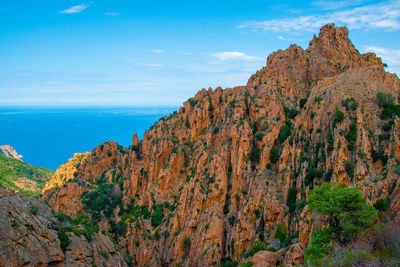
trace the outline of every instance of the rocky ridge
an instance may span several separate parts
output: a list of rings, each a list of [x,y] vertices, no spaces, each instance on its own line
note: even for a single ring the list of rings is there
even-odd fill
[[[65,185],[47,190],[42,199],[55,209],[73,216],[84,214],[92,216],[93,221],[114,235],[129,264],[140,266],[172,266],[176,265],[195,266],[219,265],[227,261],[252,261],[260,266],[302,263],[302,254],[317,223],[307,211],[307,195],[314,186],[326,181],[358,186],[371,204],[381,199],[390,199],[390,213],[399,218],[400,204],[399,170],[400,148],[400,118],[391,113],[387,117],[377,98],[377,93],[390,94],[394,105],[398,105],[400,81],[396,75],[385,72],[381,59],[371,53],[360,54],[349,40],[347,28],[329,24],[321,28],[319,35],[315,36],[306,50],[294,45],[269,55],[266,66],[250,77],[246,86],[225,89],[219,88],[200,91],[176,112],[161,119],[148,130],[140,142],[135,134],[129,150],[109,141],[94,149],[84,162],[77,167],[75,178],[68,181]],[[251,255],[247,252],[258,242],[268,245],[263,250]]]

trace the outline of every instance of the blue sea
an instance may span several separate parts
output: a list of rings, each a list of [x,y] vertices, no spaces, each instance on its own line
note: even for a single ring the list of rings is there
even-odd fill
[[[54,170],[73,156],[74,153],[90,151],[95,147],[106,141],[115,141],[122,145],[127,147],[131,144],[133,134],[137,133],[140,140],[145,131],[162,117],[173,112],[178,107],[152,108],[125,107],[87,108],[53,108],[23,107],[0,107],[0,145],[12,145],[19,154],[23,156],[23,161],[33,165],[49,168]]]

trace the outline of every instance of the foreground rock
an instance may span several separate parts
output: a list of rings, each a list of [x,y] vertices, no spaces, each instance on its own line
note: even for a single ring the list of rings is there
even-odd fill
[[[54,212],[46,205],[33,198],[21,193],[16,194],[0,186],[0,266],[88,266],[95,264],[98,266],[126,266],[121,256],[116,250],[115,246],[106,236],[99,232],[93,234],[92,241],[88,242],[83,236],[79,237],[72,232],[67,233],[69,241],[68,247],[63,251],[60,246],[60,242],[58,232],[60,225],[58,220],[54,216]]]

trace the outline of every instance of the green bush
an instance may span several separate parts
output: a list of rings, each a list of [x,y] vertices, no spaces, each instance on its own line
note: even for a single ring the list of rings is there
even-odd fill
[[[325,170],[317,168],[312,164],[310,164],[307,168],[306,170],[305,183],[306,186],[311,185],[312,185],[315,179],[319,179],[323,177],[324,171]]]
[[[67,236],[66,232],[71,229],[68,229],[64,227],[60,227],[57,233],[58,234],[58,238],[60,241],[60,246],[63,251],[66,249],[70,241],[68,235]]]
[[[162,234],[163,237],[168,238],[170,235],[169,231],[165,230]]]
[[[354,98],[353,97],[351,98],[347,98],[343,100],[342,101],[342,106],[346,108],[346,110],[353,110],[353,111],[357,110],[358,106],[358,104]]]
[[[299,104],[300,108],[303,108],[307,102],[308,99],[306,98],[302,99],[300,99]]]
[[[163,210],[163,206],[161,205],[155,205],[154,210],[151,216],[151,223],[152,227],[155,227],[161,224],[162,220],[164,216]]]
[[[217,134],[219,132],[219,128],[217,125],[215,128],[214,126],[213,133],[213,134]]]
[[[334,116],[334,124],[336,125],[337,123],[341,123],[344,119],[345,118],[345,114],[341,111],[337,109]]]
[[[293,108],[291,109],[290,109],[286,107],[284,107],[284,111],[286,116],[288,119],[292,119],[298,115],[299,113],[299,111],[298,110]]]
[[[260,149],[258,147],[254,147],[251,151],[250,158],[251,162],[256,163],[258,163],[260,158]]]
[[[346,138],[348,142],[348,149],[351,151],[355,149],[355,147],[357,139],[357,127],[356,120],[353,120],[349,127],[349,130],[346,136]]]
[[[114,223],[112,220],[111,223],[110,232],[116,236],[121,236],[125,235],[127,231],[127,227],[125,222],[123,221],[119,221],[118,223]]]
[[[395,115],[400,116],[400,105],[398,105],[394,104],[395,98],[389,93],[386,94],[380,91],[377,95],[377,104],[381,107],[383,108],[381,115],[381,119],[387,119],[392,117]]]
[[[280,142],[282,143],[290,136],[291,132],[292,123],[290,121],[286,121],[286,124],[282,126],[280,132],[279,137],[278,137]]]
[[[354,164],[352,162],[348,161],[346,161],[345,164],[345,169],[347,173],[350,177],[354,177]]]
[[[261,141],[262,139],[265,135],[263,132],[257,132],[255,135],[256,140]]]
[[[383,198],[385,199],[380,199],[376,201],[374,205],[375,209],[382,211],[387,211],[389,209],[390,205],[390,199],[388,198]]]
[[[318,96],[317,95],[314,99],[314,103],[318,103],[322,101],[324,99],[322,97]]]
[[[275,231],[275,239],[279,239],[281,243],[285,243],[286,242],[288,237],[287,232],[287,228],[281,224],[278,224]]]
[[[242,256],[245,258],[247,258],[251,257],[259,251],[266,250],[267,250],[267,245],[262,242],[263,241],[256,240],[250,247],[246,252],[244,252]]]
[[[378,106],[383,107],[385,107],[393,105],[395,99],[393,95],[389,93],[378,92],[376,98]]]
[[[296,187],[291,187],[288,192],[287,199],[286,203],[289,209],[290,214],[296,210],[296,207],[297,191]]]
[[[247,262],[240,263],[240,267],[251,267],[255,264],[251,261],[247,261]]]
[[[183,242],[183,246],[185,250],[189,250],[191,245],[191,242],[190,237],[185,237]]]
[[[30,212],[34,215],[36,215],[39,209],[39,207],[35,205],[31,205],[30,210]]]
[[[219,266],[222,267],[236,267],[238,265],[237,261],[233,261],[230,257],[225,257],[227,258],[222,258]]]
[[[279,158],[279,151],[277,147],[276,146],[272,146],[272,147],[269,153],[270,161],[272,164],[277,162]]]

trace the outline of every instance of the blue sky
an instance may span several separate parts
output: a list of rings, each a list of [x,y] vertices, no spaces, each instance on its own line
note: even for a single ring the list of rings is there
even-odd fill
[[[308,42],[323,24],[331,22],[349,27],[351,40],[361,52],[374,51],[389,65],[388,71],[400,74],[400,1],[280,1],[214,1],[144,1],[98,0],[86,1],[64,0],[0,0],[0,106],[17,105],[80,105],[177,106],[203,88],[222,86],[227,87],[245,84],[249,76],[265,65],[266,58],[273,51],[286,48],[294,42],[307,49]]]

